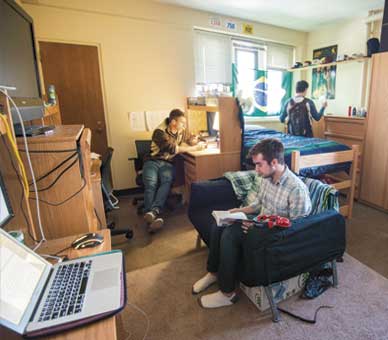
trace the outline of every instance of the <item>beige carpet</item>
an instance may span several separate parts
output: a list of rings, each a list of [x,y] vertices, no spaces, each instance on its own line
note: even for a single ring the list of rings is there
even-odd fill
[[[133,271],[127,274],[128,301],[143,309],[150,319],[150,328],[146,339],[234,339],[238,340],[253,339],[282,339],[293,340],[322,339],[361,340],[388,339],[388,280],[351,257],[347,255],[344,262],[338,265],[339,275],[339,289],[331,288],[320,297],[309,301],[293,297],[280,305],[285,308],[307,317],[312,317],[314,310],[320,305],[333,305],[334,309],[324,309],[319,312],[317,325],[309,325],[283,315],[280,323],[272,323],[269,312],[260,313],[252,303],[241,293],[241,299],[234,306],[213,310],[203,310],[191,293],[191,284],[204,273],[207,252],[200,253]],[[145,317],[138,311],[128,306],[118,317],[118,331],[119,339],[143,339],[147,325]],[[218,288],[213,286],[212,292]]]

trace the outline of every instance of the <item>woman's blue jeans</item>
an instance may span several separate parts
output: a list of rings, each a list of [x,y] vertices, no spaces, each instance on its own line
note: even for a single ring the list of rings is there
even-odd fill
[[[145,212],[157,209],[160,212],[163,208],[168,196],[173,181],[175,176],[175,169],[173,164],[162,160],[149,160],[144,163],[142,176],[145,189],[144,192],[144,208]]]

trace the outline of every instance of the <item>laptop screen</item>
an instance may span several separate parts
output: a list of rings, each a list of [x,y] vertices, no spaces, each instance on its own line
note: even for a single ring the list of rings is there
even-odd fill
[[[11,324],[17,327],[25,318],[25,314],[27,310],[31,311],[34,306],[30,306],[36,301],[37,288],[42,284],[41,280],[45,278],[43,275],[50,264],[28,248],[17,241],[3,230],[0,228],[0,323]]]

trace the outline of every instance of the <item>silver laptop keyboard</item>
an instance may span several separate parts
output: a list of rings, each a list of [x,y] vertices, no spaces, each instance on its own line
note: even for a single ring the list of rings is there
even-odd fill
[[[92,260],[88,260],[86,261],[62,265],[58,268],[42,310],[38,320],[38,322],[51,320],[81,312],[85,297],[85,292],[91,268]]]

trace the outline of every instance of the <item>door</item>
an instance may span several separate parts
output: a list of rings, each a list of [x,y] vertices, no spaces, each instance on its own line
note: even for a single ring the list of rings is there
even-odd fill
[[[91,145],[92,151],[103,155],[107,149],[107,138],[100,72],[99,64],[98,51],[97,47],[93,46],[47,42],[39,42],[41,62],[45,87],[51,84],[55,85],[56,92],[58,95],[61,113],[62,124],[82,124],[86,127],[92,129],[92,141]]]

